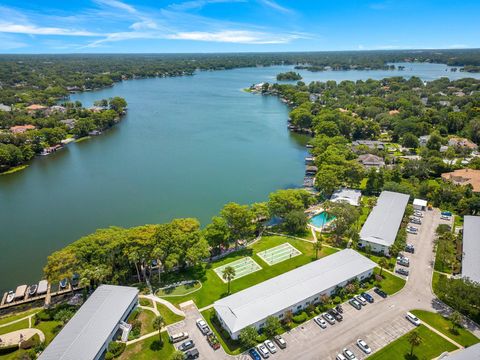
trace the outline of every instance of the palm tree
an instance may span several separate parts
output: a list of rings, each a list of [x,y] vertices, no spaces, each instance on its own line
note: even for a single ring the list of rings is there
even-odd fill
[[[315,252],[315,256],[317,260],[318,259],[318,255],[319,251],[321,251],[323,246],[322,244],[322,240],[321,235],[318,239],[317,237],[317,241],[313,243],[313,247]]]
[[[378,263],[380,267],[380,274],[378,275],[382,276],[383,268],[389,267],[388,266],[388,262],[386,258],[382,257],[382,259],[381,257]]]
[[[159,339],[160,343],[162,343],[161,330],[164,327],[165,323],[163,316],[159,315],[157,316],[156,316],[153,322],[153,326],[159,333]]]
[[[229,295],[230,291],[230,284],[231,280],[235,277],[236,273],[234,268],[230,266],[226,266],[222,272],[222,278],[228,282],[228,290],[227,292]]]
[[[411,347],[410,356],[413,356],[413,352],[414,348],[415,347],[419,346],[422,342],[422,339],[418,332],[415,330],[410,333],[408,337],[408,342],[410,343]]]

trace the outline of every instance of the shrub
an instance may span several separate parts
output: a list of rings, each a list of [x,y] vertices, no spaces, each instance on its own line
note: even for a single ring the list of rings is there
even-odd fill
[[[12,344],[12,345],[1,347],[0,348],[0,355],[3,355],[11,353],[17,350],[18,350],[19,347],[18,344]]]
[[[110,344],[108,346],[108,352],[112,354],[115,358],[121,355],[125,349],[126,345],[125,343],[119,342],[110,342]]]
[[[40,338],[38,334],[35,334],[35,335],[25,340],[20,343],[20,348],[23,349],[29,349],[35,347],[40,344]]]
[[[260,343],[265,341],[266,339],[267,341],[267,337],[265,333],[261,333],[263,334],[259,334],[256,338],[256,341]]]
[[[150,306],[151,308],[151,304],[152,305],[150,300],[149,299],[141,298],[139,300],[139,304],[142,306]]]
[[[333,303],[336,305],[341,303],[342,301],[342,299],[338,296],[337,296],[333,299]]]
[[[303,322],[306,321],[307,317],[307,314],[304,312],[301,313],[297,315],[293,316],[293,322],[297,323],[298,324]]]
[[[133,310],[129,316],[127,321],[129,322],[127,323],[131,323],[138,318],[139,314],[140,316],[141,309],[137,308]]]
[[[112,360],[114,357],[112,353],[110,352],[106,352],[104,359],[107,360]]]

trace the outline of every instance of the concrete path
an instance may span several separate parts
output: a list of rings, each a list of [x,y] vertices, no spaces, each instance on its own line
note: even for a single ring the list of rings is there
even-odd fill
[[[127,346],[144,340],[153,336],[158,336],[158,331],[154,331],[147,334],[143,335],[136,339],[129,341],[126,342],[126,344]],[[163,332],[167,331],[167,329],[162,327],[161,332]]]
[[[38,334],[41,342],[45,342],[45,337],[44,333],[40,330],[35,328],[27,328],[25,329],[18,330],[5,334],[1,335],[0,338],[2,340],[2,344],[6,345],[15,344],[19,344],[21,341],[21,339],[25,339],[25,340],[30,338],[36,334]],[[23,337],[20,336],[22,335]]]
[[[158,315],[159,317],[160,313],[157,308],[154,308],[149,306],[145,306],[139,305],[138,307],[142,309],[148,310],[153,312],[157,317]]]
[[[176,314],[181,316],[185,316],[185,313],[181,310],[178,309],[178,308],[168,301],[157,296],[153,294],[150,294],[146,295],[141,295],[138,297],[149,299],[162,304],[164,305]]]
[[[3,327],[9,326],[10,325],[23,321],[27,319],[30,319],[30,328],[31,326],[31,318],[37,313],[34,313],[19,319],[15,320],[12,321],[4,324],[0,324],[0,328]]]

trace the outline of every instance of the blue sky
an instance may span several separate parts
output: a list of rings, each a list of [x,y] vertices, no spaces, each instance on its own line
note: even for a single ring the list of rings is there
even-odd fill
[[[381,0],[377,1],[315,0],[174,0],[151,0],[147,1],[131,0],[3,0],[0,4],[0,53],[124,53],[139,52],[158,53],[193,52],[298,51],[402,49],[425,48],[480,48],[480,27],[477,22],[480,11],[480,0],[449,1],[439,0]]]

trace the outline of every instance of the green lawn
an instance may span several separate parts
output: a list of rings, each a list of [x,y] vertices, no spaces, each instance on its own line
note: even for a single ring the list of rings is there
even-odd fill
[[[39,312],[42,309],[38,308],[34,308],[27,311],[23,311],[19,313],[13,314],[15,315],[4,316],[0,317],[0,325],[8,323],[12,321],[20,319],[35,313]]]
[[[224,283],[213,270],[215,268],[246,256],[251,256],[263,269],[243,277],[232,281],[231,286],[231,292],[234,293],[301,266],[315,260],[313,245],[308,242],[288,238],[280,236],[266,236],[248,248],[232,254],[225,258],[210,264],[198,266],[194,268],[190,268],[179,274],[175,273],[165,275],[164,278],[168,284],[182,279],[196,279],[202,281],[202,288],[194,293],[180,297],[169,297],[168,300],[175,304],[178,304],[188,300],[194,300],[198,308],[206,306],[223,297],[227,296],[227,284]],[[286,261],[270,266],[264,262],[255,253],[288,242],[302,252],[302,254]],[[336,252],[337,250],[325,247],[319,254],[319,258]]]
[[[446,351],[452,351],[457,349],[455,346],[437,334],[433,332],[426,327],[422,325],[416,329],[422,339],[422,344],[414,349],[414,355],[410,357],[411,346],[408,341],[408,333],[385,347],[379,351],[370,356],[368,360],[430,360],[437,357],[442,353]]]
[[[181,316],[174,313],[164,305],[160,303],[156,303],[157,310],[158,310],[163,317],[167,325],[183,320],[184,317]]]
[[[387,293],[387,294],[391,295],[397,292],[403,288],[406,282],[405,280],[397,276],[391,274],[383,270],[382,274],[383,280],[379,283],[375,282],[375,286],[377,286]],[[378,274],[380,273],[380,269],[376,267],[374,271],[377,275]]]
[[[421,320],[425,322],[436,329],[455,341],[465,347],[467,347],[480,342],[480,341],[477,337],[467,330],[462,328],[457,328],[454,332],[452,322],[448,319],[437,313],[420,310],[414,310],[410,311],[417,316]]]
[[[219,341],[223,348],[228,354],[233,355],[237,355],[248,349],[243,349],[239,341],[232,340],[228,334],[221,326],[217,324],[212,322],[211,318],[215,311],[212,307],[202,312],[204,318],[209,325],[209,326],[216,335]]]
[[[395,267],[396,260],[394,257],[390,258],[385,257],[367,253],[368,252],[358,249],[354,249],[358,252],[378,264],[380,260],[380,259],[384,258],[386,259],[388,264],[387,269],[389,270],[393,270]]]
[[[49,344],[58,333],[60,329],[61,322],[57,321],[41,321],[40,323],[34,326],[36,328],[40,330],[44,333],[46,341],[46,344]]]
[[[201,288],[201,283],[197,281],[198,282],[196,282],[192,284],[181,285],[173,288],[165,289],[159,289],[156,293],[156,295],[160,297],[164,296],[166,297],[187,295]]]
[[[154,312],[150,310],[142,309],[138,317],[138,318],[142,323],[141,333],[139,334],[144,335],[152,332],[155,330],[153,326],[153,322],[156,316]]]
[[[152,307],[153,305],[152,300],[144,298],[139,298],[139,304],[142,306],[148,307]]]
[[[0,335],[1,335],[18,330],[29,328],[29,323],[28,319],[26,319],[19,322],[9,325],[2,327],[0,327]]]
[[[163,344],[160,343],[158,335],[153,336],[128,346],[126,348],[122,355],[117,359],[122,360],[150,360],[154,359],[163,360],[168,360],[171,355],[175,350],[172,344],[168,340],[168,336],[166,332],[162,333]]]

